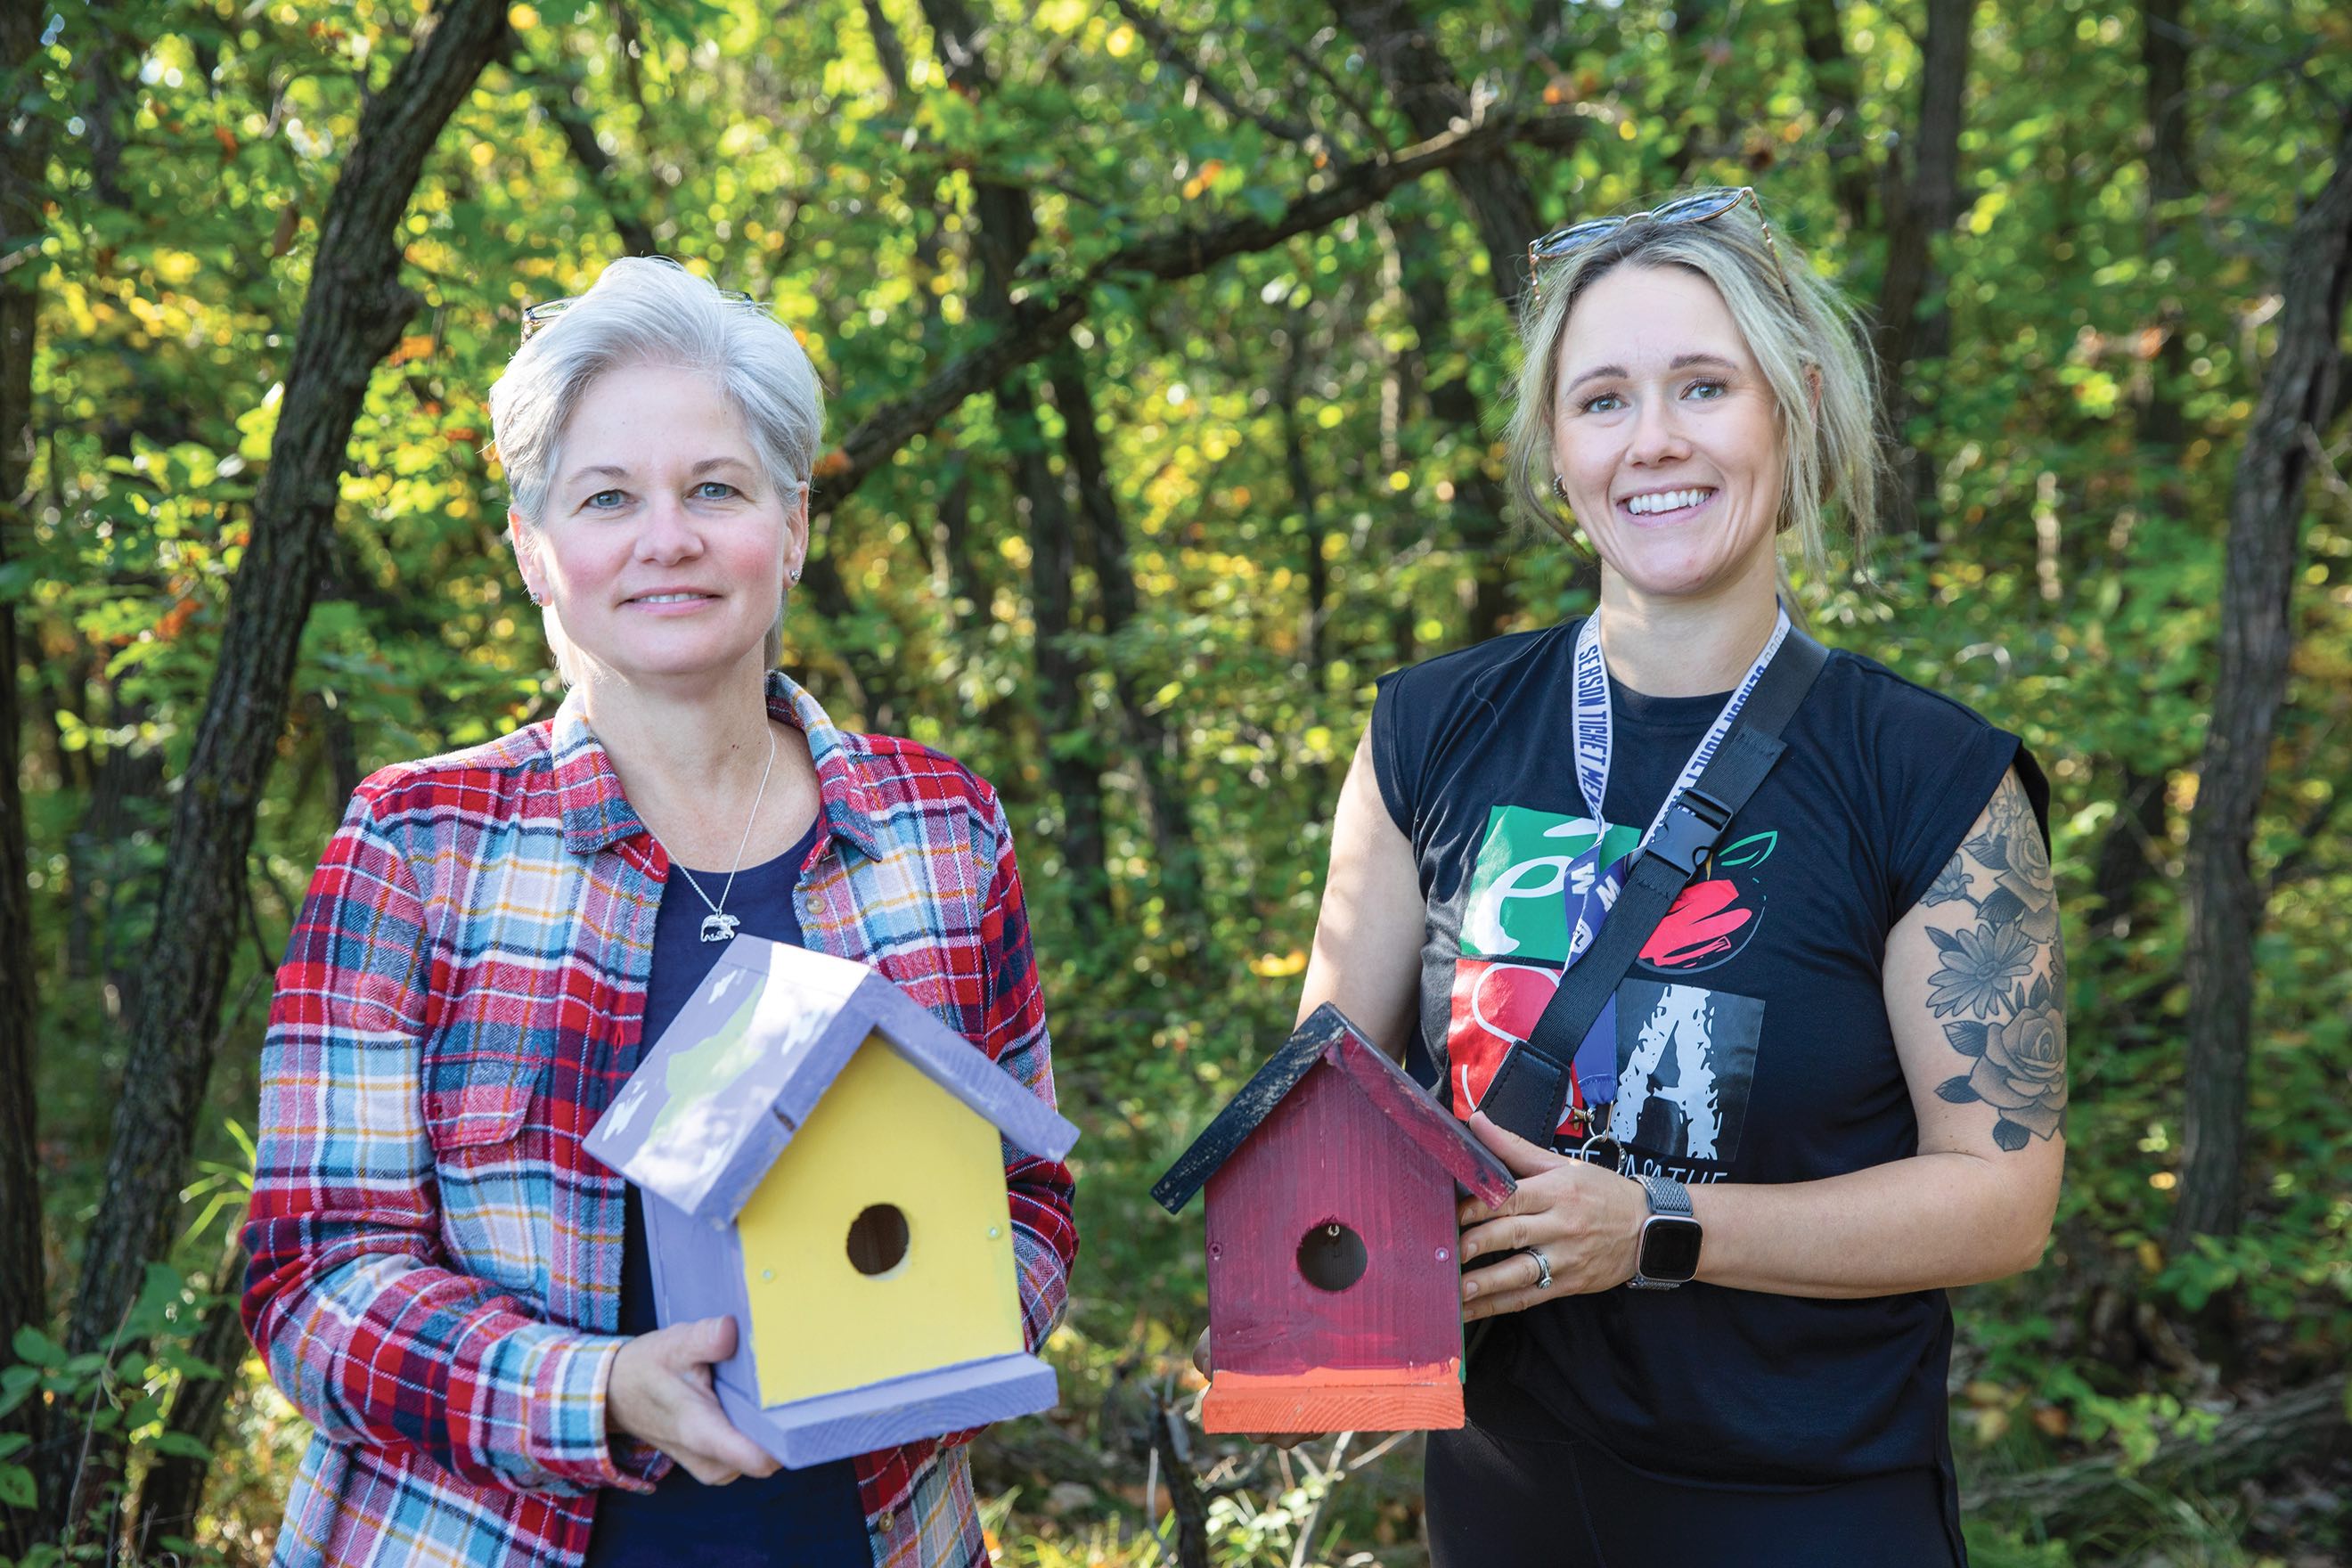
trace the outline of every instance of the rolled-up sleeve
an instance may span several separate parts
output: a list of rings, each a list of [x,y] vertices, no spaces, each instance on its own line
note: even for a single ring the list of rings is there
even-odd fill
[[[551,1324],[509,1290],[453,1268],[442,1246],[434,1156],[421,1098],[422,1043],[434,1025],[425,905],[411,866],[380,820],[373,780],[355,796],[311,883],[278,976],[265,1047],[255,1186],[244,1237],[251,1257],[242,1304],[245,1323],[278,1386],[331,1442],[411,1447],[467,1482],[569,1494],[608,1484],[642,1488],[653,1455],[632,1443],[619,1462],[605,1435],[605,1393],[622,1339]]]

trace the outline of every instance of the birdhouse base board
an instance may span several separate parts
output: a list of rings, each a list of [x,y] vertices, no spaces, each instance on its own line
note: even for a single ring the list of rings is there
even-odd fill
[[[1015,1353],[946,1367],[769,1407],[722,1376],[715,1385],[720,1404],[736,1427],[788,1468],[801,1468],[924,1438],[938,1436],[1054,1407],[1058,1396],[1052,1369],[1033,1355]]]
[[[1316,1369],[1290,1374],[1214,1373],[1201,1413],[1203,1430],[1212,1433],[1318,1433],[1459,1429],[1465,1421],[1458,1360],[1439,1364],[1393,1369]]]

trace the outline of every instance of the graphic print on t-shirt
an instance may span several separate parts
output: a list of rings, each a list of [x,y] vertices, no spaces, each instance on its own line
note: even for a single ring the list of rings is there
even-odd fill
[[[1467,885],[1448,1025],[1448,1098],[1464,1116],[1481,1101],[1508,1051],[1528,1037],[1557,988],[1578,922],[1598,924],[1615,885],[1595,874],[1639,845],[1638,829],[1505,804],[1493,808]],[[1621,1142],[1663,1160],[1727,1163],[1737,1152],[1762,1025],[1763,1002],[1692,984],[1639,978],[1638,972],[1622,984],[1594,1026],[1616,1043],[1617,1082],[1610,1131]],[[1754,872],[1777,846],[1777,834],[1767,829],[1726,846],[1705,878],[1687,886],[1643,947],[1638,968],[1670,976],[1709,971],[1737,956],[1760,928],[1765,896]]]

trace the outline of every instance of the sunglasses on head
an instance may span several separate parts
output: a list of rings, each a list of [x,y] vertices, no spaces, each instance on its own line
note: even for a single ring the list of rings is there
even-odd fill
[[[1637,222],[1659,225],[1705,222],[1722,216],[1746,200],[1752,205],[1783,289],[1793,303],[1794,296],[1770,226],[1753,187],[1704,189],[1643,212],[1606,218],[1583,220],[1555,230],[1529,243],[1528,255],[1530,282],[1539,297],[1543,267],[1600,242]]]
[[[520,341],[527,342],[534,333],[551,323],[566,310],[578,303],[583,296],[571,296],[528,306],[521,312]],[[750,294],[740,290],[719,289],[720,297],[729,303],[758,308],[758,301]]]

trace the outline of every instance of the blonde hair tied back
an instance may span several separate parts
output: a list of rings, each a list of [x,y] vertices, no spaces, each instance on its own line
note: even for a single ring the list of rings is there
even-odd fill
[[[1857,312],[1784,236],[1777,236],[1788,287],[1753,211],[1745,205],[1707,221],[1633,224],[1544,268],[1539,287],[1524,297],[1518,326],[1522,350],[1507,435],[1511,491],[1524,511],[1574,544],[1577,524],[1558,493],[1552,439],[1559,353],[1574,306],[1594,283],[1621,266],[1678,267],[1707,279],[1722,298],[1773,394],[1783,456],[1783,497],[1779,524],[1816,578],[1826,570],[1830,519],[1842,519],[1859,566],[1876,531],[1879,482],[1886,464],[1875,426],[1876,377]]]

